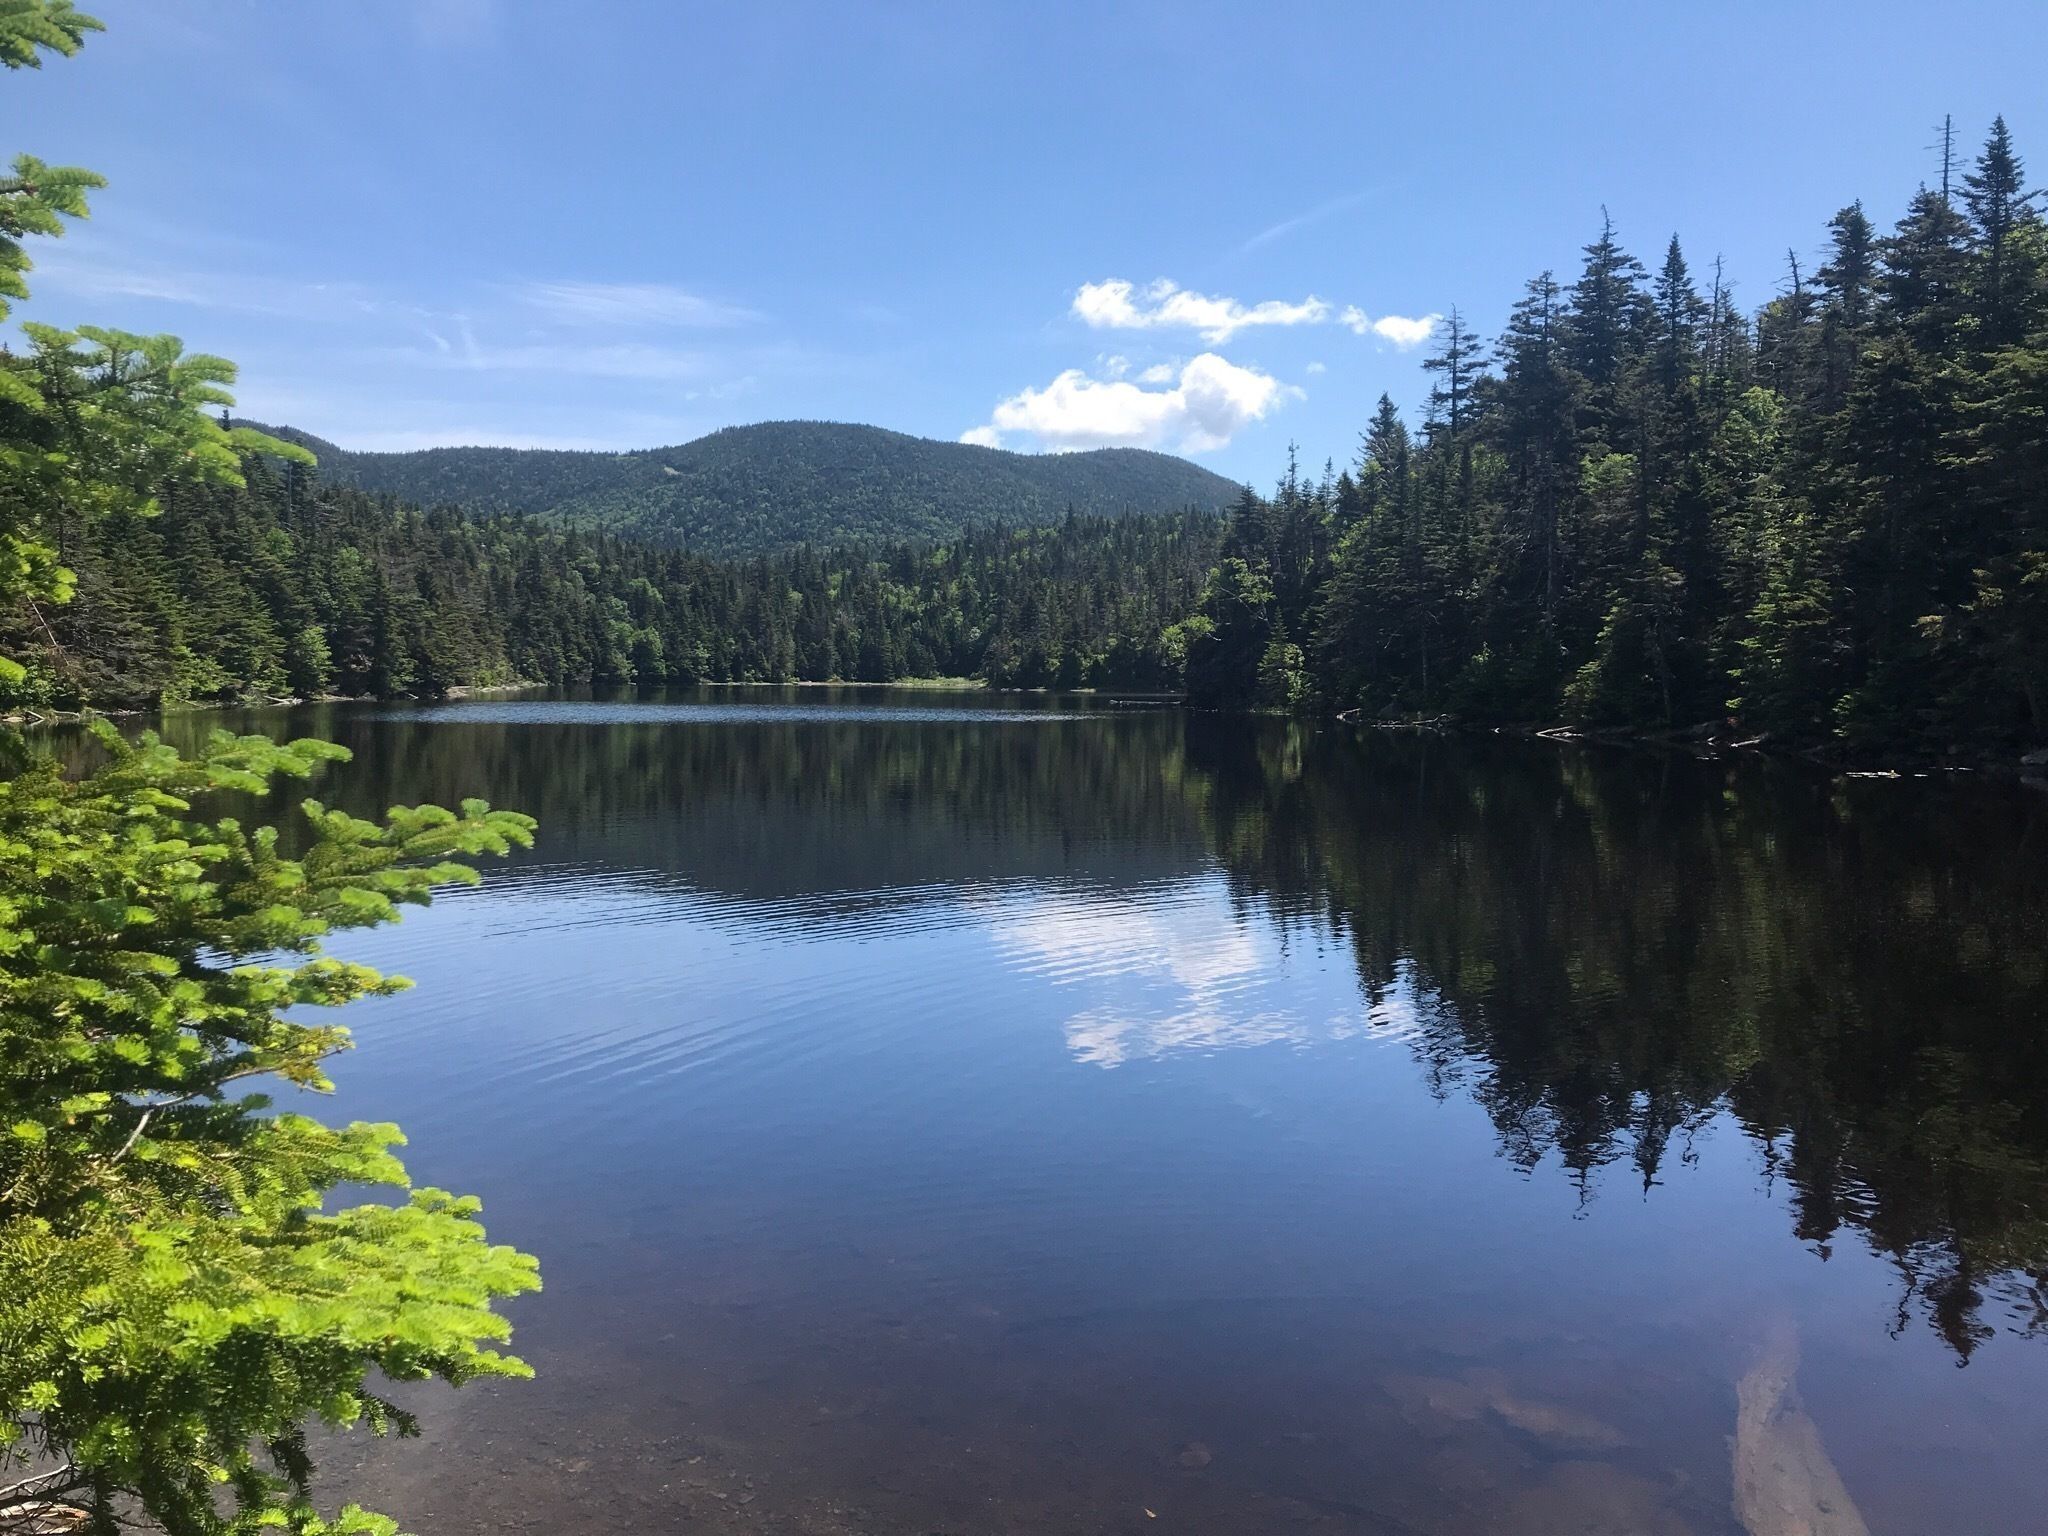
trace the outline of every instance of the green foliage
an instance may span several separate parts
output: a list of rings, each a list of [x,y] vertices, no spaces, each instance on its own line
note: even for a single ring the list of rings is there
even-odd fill
[[[26,323],[27,353],[0,355],[0,604],[18,605],[47,636],[48,619],[37,604],[70,600],[76,577],[51,541],[114,521],[125,524],[154,515],[168,483],[240,485],[242,455],[261,451],[309,461],[305,450],[246,429],[228,429],[211,411],[230,403],[234,367],[221,358],[185,353],[177,337],[144,337],[91,326],[67,331]],[[15,656],[0,656],[0,689],[25,685],[30,673]]]
[[[1308,687],[1302,648],[1287,640],[1283,632],[1273,635],[1260,659],[1256,698],[1262,708],[1285,711],[1297,707],[1307,695]]]
[[[1106,449],[1062,455],[1025,455],[966,444],[932,441],[863,425],[792,421],[730,427],[683,445],[623,454],[499,448],[439,448],[406,453],[353,453],[289,429],[274,430],[313,449],[331,482],[392,495],[423,506],[458,505],[481,512],[543,514],[585,527],[601,527],[711,555],[735,557],[811,545],[947,540],[972,527],[999,522],[1014,526],[1051,525],[1070,511],[1097,516],[1221,509],[1238,487],[1182,458],[1132,449]]]
[[[186,759],[150,734],[134,745],[101,727],[105,766],[80,780],[39,761],[0,788],[0,1197],[0,1444],[70,1468],[60,1496],[108,1514],[128,1498],[173,1533],[255,1529],[269,1510],[302,1527],[309,1481],[305,1423],[406,1430],[411,1423],[368,1384],[371,1371],[390,1381],[524,1374],[524,1365],[492,1348],[508,1331],[491,1302],[537,1284],[532,1259],[485,1243],[474,1201],[418,1189],[402,1204],[322,1210],[338,1184],[405,1186],[395,1126],[359,1124],[332,1129],[295,1113],[271,1113],[255,1082],[324,1092],[326,1058],[347,1046],[347,1031],[291,1012],[396,991],[405,983],[321,953],[328,933],[391,921],[438,884],[476,879],[461,858],[528,845],[532,822],[488,807],[396,809],[377,825],[305,801],[305,850],[290,857],[278,830],[193,813],[195,799],[254,793],[347,754],[329,744],[215,736],[201,753]],[[216,1513],[215,1486],[224,1485],[236,1514]]]
[[[395,809],[375,824],[306,801],[302,846],[294,855],[277,829],[197,814],[194,802],[255,793],[347,754],[321,743],[216,736],[188,759],[149,734],[131,744],[101,723],[98,770],[73,779],[11,737],[0,792],[0,1472],[0,1529],[153,1526],[181,1536],[274,1529],[389,1536],[392,1522],[352,1507],[325,1521],[311,1507],[310,1425],[408,1432],[414,1423],[371,1383],[525,1374],[494,1301],[538,1285],[533,1259],[486,1243],[474,1201],[423,1188],[399,1203],[326,1209],[339,1185],[406,1188],[395,1126],[358,1123],[332,1129],[236,1085],[326,1090],[324,1061],[347,1044],[347,1032],[295,1012],[393,992],[404,983],[320,952],[328,933],[390,921],[441,883],[476,878],[460,859],[529,844],[531,821],[486,807]],[[27,354],[0,354],[0,612],[47,643],[0,657],[0,685],[24,700],[79,696],[104,679],[145,672],[163,698],[278,674],[277,648],[245,610],[208,614],[212,637],[163,632],[155,527],[164,496],[238,492],[245,454],[311,462],[304,450],[216,419],[234,370],[167,337],[26,325]],[[20,236],[57,234],[99,179],[23,158],[0,188],[0,297],[23,296]],[[61,0],[0,0],[0,63],[35,65],[40,48],[68,54],[96,24]],[[74,621],[76,575],[58,555],[78,550],[98,602]],[[326,653],[300,626],[288,659],[301,672],[319,671]],[[92,643],[76,654],[63,645],[49,615],[88,625]],[[214,575],[200,529],[185,574]]]
[[[42,49],[67,57],[77,53],[87,32],[104,31],[102,22],[75,9],[72,0],[0,0],[0,64],[8,68],[40,68]]]
[[[63,218],[87,216],[86,192],[105,186],[104,178],[80,168],[51,166],[26,153],[15,157],[10,175],[0,178],[0,319],[11,312],[11,302],[27,298],[26,274],[34,266],[20,240],[24,236],[58,237],[63,231]],[[0,397],[26,403],[28,396],[20,384],[10,378],[0,377]],[[6,34],[0,30],[0,50],[5,48]]]
[[[1257,707],[1266,691],[1268,652],[1275,638],[1275,591],[1268,567],[1228,553],[1211,575],[1201,599],[1200,625],[1187,633],[1186,685],[1189,702],[1199,707]]]

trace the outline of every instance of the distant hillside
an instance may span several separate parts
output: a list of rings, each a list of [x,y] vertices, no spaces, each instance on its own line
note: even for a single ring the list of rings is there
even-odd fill
[[[1237,485],[1180,457],[1134,449],[1103,449],[1063,455],[1032,455],[918,438],[870,426],[791,421],[728,428],[680,446],[619,453],[480,447],[440,448],[404,453],[354,453],[292,428],[265,428],[313,449],[328,480],[429,505],[453,503],[486,510],[540,513],[636,533],[716,555],[761,552],[805,542],[821,545],[887,539],[945,537],[978,523],[1045,524],[1069,510],[1106,515],[1222,508],[1237,495]]]

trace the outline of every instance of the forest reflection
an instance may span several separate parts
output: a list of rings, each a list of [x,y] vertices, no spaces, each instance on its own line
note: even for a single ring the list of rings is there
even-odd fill
[[[503,878],[516,884],[565,865],[623,871],[679,892],[719,894],[743,922],[827,925],[1034,886],[1065,893],[1066,905],[999,935],[1025,963],[1152,965],[1189,999],[1160,1018],[1078,1017],[1067,1030],[1075,1059],[1100,1067],[1163,1051],[1325,1038],[1332,1024],[1263,1012],[1245,990],[1271,961],[1246,926],[1174,933],[1162,891],[1221,871],[1240,913],[1262,911],[1266,933],[1317,934],[1349,948],[1363,995],[1357,1026],[1395,1033],[1437,1092],[1468,1095],[1486,1110],[1505,1155],[1540,1178],[1553,1164],[1590,1192],[1596,1172],[1622,1164],[1647,1192],[1707,1122],[1729,1115],[1757,1145],[1805,1243],[1820,1256],[1851,1233],[1897,1267],[1900,1328],[1924,1317],[1964,1362],[1999,1328],[2048,1332],[2048,801],[2028,786],[1835,778],[1798,765],[1559,747],[1504,738],[1411,736],[1152,710],[991,720],[940,710],[927,719],[635,723],[633,716],[569,722],[483,705],[433,721],[341,708],[255,722],[343,740],[357,757],[319,791],[355,811],[477,793],[540,817],[543,844]],[[218,723],[191,715],[169,727],[179,737]]]
[[[1404,996],[1417,1015],[1412,1048],[1437,1087],[1469,1093],[1487,1110],[1507,1155],[1528,1168],[1552,1155],[1574,1180],[1625,1160],[1651,1190],[1689,1131],[1725,1110],[1759,1143],[1772,1176],[1788,1184],[1799,1237],[1823,1257],[1846,1228],[1892,1259],[1901,1277],[1900,1326],[1918,1311],[1964,1360],[1992,1333],[1994,1312],[2031,1334],[2048,1318],[2048,803],[2030,789],[1836,779],[1785,765],[1704,762],[1632,751],[1554,751],[1496,738],[1379,737],[1365,743],[1287,728],[1256,736],[1191,730],[1190,767],[1210,786],[1205,821],[1236,888],[1291,921],[1324,923],[1350,942],[1367,999]]]

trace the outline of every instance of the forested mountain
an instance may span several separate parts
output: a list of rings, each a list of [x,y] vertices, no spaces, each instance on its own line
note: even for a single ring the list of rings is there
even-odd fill
[[[1051,524],[1071,510],[1092,516],[1222,509],[1236,496],[1238,486],[1181,458],[1135,449],[1103,449],[1063,455],[1036,455],[923,439],[864,425],[787,420],[728,428],[679,446],[619,454],[536,449],[461,447],[398,453],[354,453],[290,428],[262,428],[315,451],[323,479],[428,506],[457,505],[480,511],[544,514],[718,555],[755,554],[795,546],[951,537],[970,527],[1001,520],[1012,527]]]
[[[578,685],[894,678],[970,674],[1011,685],[1178,687],[1182,631],[1220,547],[1222,520],[1206,511],[1147,517],[1069,516],[1047,529],[981,528],[948,540],[819,552],[806,548],[734,561],[531,518],[423,509],[318,481],[306,467],[253,457],[243,486],[169,486],[154,517],[120,514],[56,530],[61,558],[78,576],[74,600],[42,611],[25,606],[0,619],[0,649],[26,666],[26,678],[0,686],[0,702],[18,706],[170,704],[254,695],[439,695],[454,687],[520,681]]]
[[[1546,271],[1531,281],[1489,350],[1453,310],[1427,363],[1435,382],[1418,432],[1382,397],[1352,468],[1308,479],[1291,465],[1274,496],[1241,500],[1188,657],[1188,691],[1198,703],[1288,706],[1310,699],[1391,716],[1434,714],[1639,731],[1697,728],[1788,743],[1937,752],[2048,742],[2048,231],[2002,119],[1971,169],[1947,165],[1887,235],[1854,203],[1829,221],[1826,258],[1809,272],[1794,257],[1780,293],[1746,318],[1717,270],[1702,284],[1673,237],[1651,276],[1604,223],[1571,280]]]

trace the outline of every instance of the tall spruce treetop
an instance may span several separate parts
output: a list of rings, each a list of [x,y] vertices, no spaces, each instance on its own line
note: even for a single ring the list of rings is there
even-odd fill
[[[1994,248],[2016,227],[2027,206],[2022,165],[2002,114],[1996,118],[1974,168],[1964,175],[1963,200],[1987,248]]]
[[[1456,441],[1470,428],[1477,413],[1479,387],[1486,367],[1481,338],[1467,327],[1458,308],[1454,305],[1439,330],[1441,335],[1434,350],[1423,361],[1424,370],[1433,376],[1428,402],[1431,428],[1439,428]]]
[[[1619,245],[1612,219],[1603,208],[1601,234],[1583,250],[1585,258],[1580,277],[1572,288],[1567,335],[1572,368],[1586,380],[1582,425],[1589,438],[1614,443],[1624,417],[1621,396],[1630,360],[1638,353],[1643,339],[1646,299],[1641,285],[1645,274],[1641,263]]]
[[[1394,533],[1406,526],[1410,513],[1412,440],[1390,396],[1383,392],[1362,442],[1359,463],[1359,483],[1364,493],[1367,523]]]
[[[2014,237],[2024,227],[2036,222],[2035,198],[2025,189],[2023,167],[2002,115],[1995,122],[1974,168],[1963,177],[1963,200],[1981,242],[1975,311],[1983,333],[1979,341],[1986,347],[2005,346],[2018,340],[2025,325],[2022,310],[2029,275],[2024,269],[2028,253],[2017,247]]]
[[[1654,286],[1657,326],[1655,349],[1659,387],[1668,398],[1695,369],[1698,356],[1698,331],[1706,316],[1706,306],[1694,288],[1678,237],[1673,234]]]
[[[1936,353],[1952,342],[1959,320],[1969,257],[1970,225],[1947,197],[1924,187],[1913,198],[1904,217],[1880,246],[1880,287],[1887,323],[1904,331],[1924,350]]]
[[[1860,329],[1868,320],[1876,273],[1874,230],[1859,201],[1839,210],[1829,221],[1830,249],[1828,258],[1815,274],[1827,304],[1836,310],[1850,329]]]

